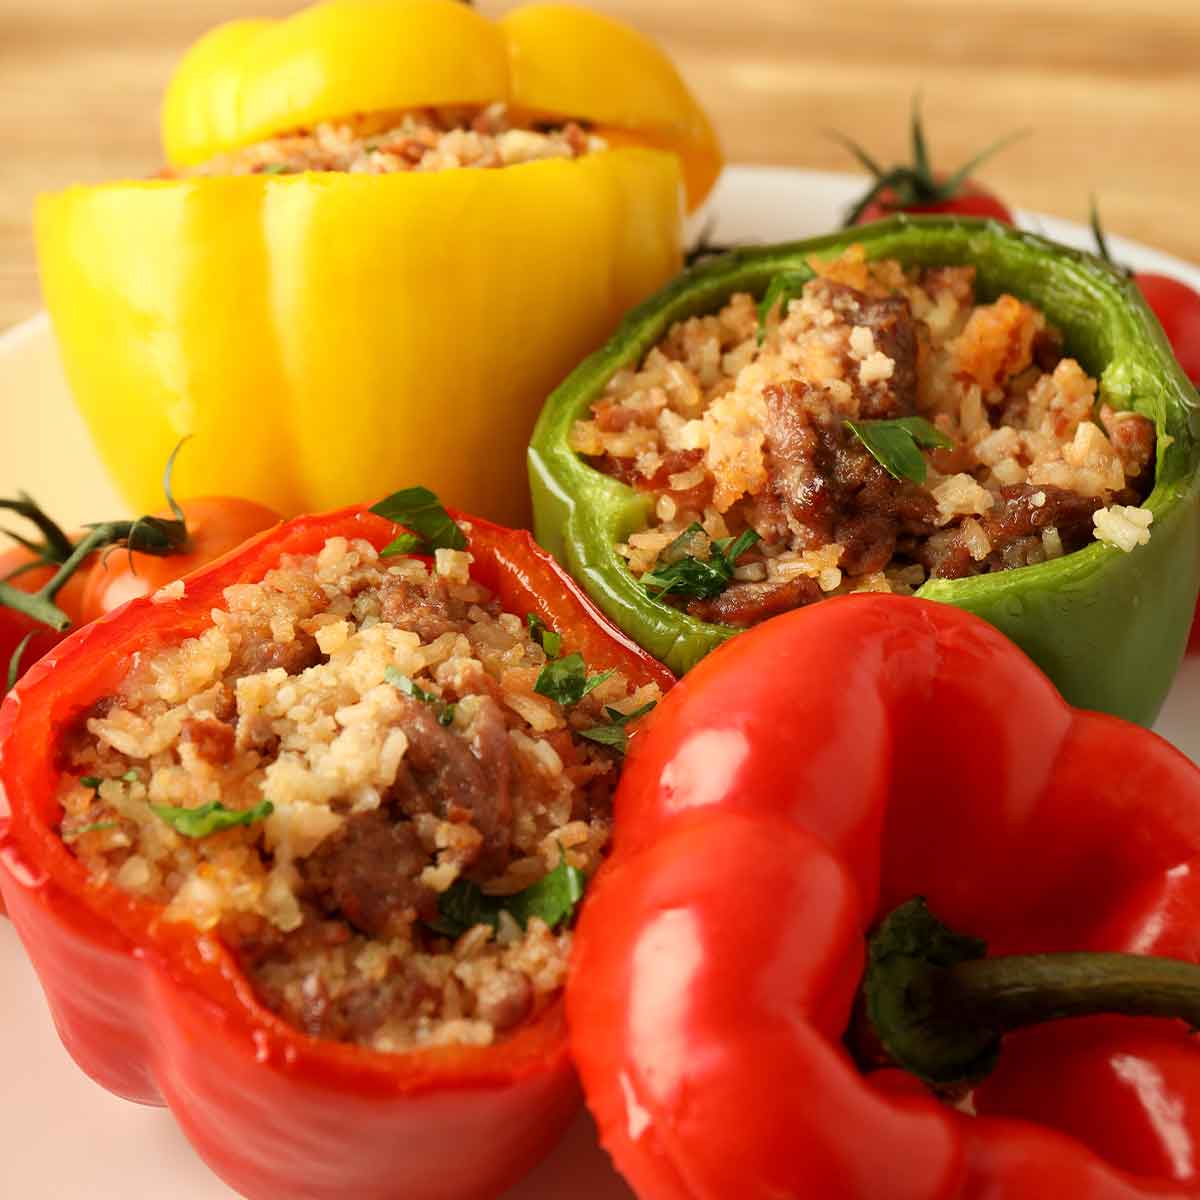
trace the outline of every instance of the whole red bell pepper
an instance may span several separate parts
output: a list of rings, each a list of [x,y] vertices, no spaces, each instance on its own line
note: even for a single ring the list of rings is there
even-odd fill
[[[0,892],[44,986],[62,1040],[79,1065],[107,1089],[139,1102],[169,1105],[199,1153],[235,1190],[256,1200],[343,1200],[449,1200],[494,1196],[518,1178],[552,1146],[578,1106],[578,1089],[568,1056],[561,1000],[505,1042],[487,1048],[455,1047],[391,1054],[305,1037],[260,1005],[229,950],[216,935],[160,920],[158,908],[111,887],[94,885],[57,835],[57,747],[64,729],[119,684],[132,657],[197,634],[229,584],[259,580],[287,554],[313,554],[332,536],[367,538],[379,549],[395,537],[400,527],[358,508],[281,524],[188,580],[182,598],[141,598],[79,631],[34,666],[0,708],[0,776],[7,799],[0,811]],[[633,680],[670,686],[670,674],[608,626],[530,536],[467,517],[474,574],[511,611],[537,613],[595,668],[617,667]]]
[[[973,958],[984,974],[1042,964],[1067,973],[1052,1004],[1039,992],[1040,1015],[1097,1012],[1071,971],[1112,963],[1182,977],[1188,1004],[1162,1007],[1156,985],[1134,982],[1129,1012],[1200,1012],[1200,771],[1158,737],[1114,718],[1072,710],[1016,647],[972,615],[914,599],[857,595],[778,618],[734,640],[700,663],[660,706],[632,750],[617,795],[614,851],[594,882],[577,932],[567,1003],[573,1051],[603,1142],[642,1200],[760,1200],[804,1196],[833,1200],[1123,1200],[1200,1195],[1200,1050],[1183,1020],[1094,1015],[1006,1034],[993,1075],[937,1097],[911,1074],[876,1066],[859,1038],[866,935],[916,895],[955,930],[985,939],[992,957],[1066,951],[1127,952],[1119,957]],[[958,980],[962,967],[930,967],[939,981]],[[865,1000],[880,956],[875,939]],[[941,996],[940,985],[901,994]]]

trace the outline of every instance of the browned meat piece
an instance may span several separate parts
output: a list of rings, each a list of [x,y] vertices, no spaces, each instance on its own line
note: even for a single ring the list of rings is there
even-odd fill
[[[291,642],[281,643],[265,640],[247,639],[238,647],[230,666],[229,677],[236,678],[257,674],[281,667],[290,675],[295,675],[325,660],[312,634],[298,630]]]
[[[735,584],[713,599],[691,601],[687,607],[688,613],[702,620],[740,627],[748,627],[771,617],[820,600],[823,594],[814,579],[802,576],[787,581]]]
[[[839,566],[851,576],[881,571],[894,554],[897,537],[902,533],[929,533],[934,527],[937,506],[928,491],[910,482],[892,478],[841,421],[816,418],[809,407],[810,391],[804,383],[794,381],[765,390],[767,413],[765,432],[772,491],[792,521],[812,531],[814,546],[836,540],[846,546]]]
[[[427,643],[446,633],[455,631],[458,627],[451,616],[445,600],[439,595],[431,594],[406,580],[391,576],[380,587],[381,618],[399,628],[415,632]]]
[[[1032,346],[1033,363],[1041,372],[1052,373],[1063,358],[1064,345],[1061,333],[1053,326],[1046,326],[1035,333]]]
[[[389,799],[408,815],[429,811],[450,820],[468,820],[483,836],[483,845],[475,866],[478,873],[489,876],[502,873],[508,861],[512,830],[511,761],[507,732],[502,713],[491,697],[482,697],[469,739],[439,724],[430,705],[411,697],[403,697],[406,710],[402,719],[409,746]]]
[[[410,822],[393,820],[382,809],[352,815],[310,855],[298,864],[304,884],[325,913],[342,916],[355,928],[372,936],[401,936],[415,918],[432,919],[437,909],[436,893],[416,880],[418,875],[431,862]]]
[[[182,740],[195,746],[196,752],[201,759],[213,765],[221,765],[229,763],[233,757],[235,745],[235,731],[232,725],[215,719],[205,718],[186,718],[183,723],[181,733]]]
[[[811,530],[813,544],[822,544],[831,540],[834,517],[834,497],[826,444],[808,406],[810,389],[804,381],[795,380],[765,388],[766,417],[764,427],[771,490],[781,503],[785,514],[784,530],[787,516]]]
[[[333,998],[317,974],[307,976],[300,988],[302,998],[294,1005],[287,996],[277,997],[278,1009],[283,1016],[312,1036],[328,1040],[365,1043],[393,1014],[417,1013],[423,1001],[435,1001],[438,993],[431,986],[409,976],[394,977],[382,982],[364,982],[342,987]]]
[[[846,376],[860,403],[860,416],[864,419],[894,418],[914,414],[917,397],[917,327],[907,298],[898,296],[875,299],[846,285],[820,279],[814,286],[817,298],[850,325],[868,327],[873,335],[876,349],[893,361],[893,374],[887,379],[865,384],[860,381],[858,363],[848,360],[846,364]]]
[[[1153,422],[1141,414],[1115,410],[1105,403],[1100,409],[1100,421],[1121,460],[1128,483],[1142,496],[1149,493],[1156,446],[1156,430]]]
[[[533,1005],[533,990],[529,979],[522,973],[500,968],[482,984],[479,992],[476,1016],[491,1023],[497,1031],[507,1030],[521,1023],[529,1014]]]
[[[1050,527],[1057,528],[1066,549],[1068,542],[1077,547],[1092,537],[1092,514],[1103,505],[1102,499],[1085,497],[1064,489],[1043,485],[1020,484],[1004,488],[1000,494],[1000,504],[994,507],[981,522],[994,547],[1019,537],[1028,536]],[[1043,499],[1041,503],[1035,503],[1035,498]]]
[[[930,577],[946,579],[958,579],[978,573],[981,568],[974,560],[968,548],[963,541],[957,528],[936,532],[916,547],[913,555],[925,568]]]
[[[894,555],[897,541],[897,522],[883,513],[851,517],[838,523],[835,539],[845,547],[838,564],[846,574],[856,576],[882,571]]]
[[[993,548],[985,560],[976,562],[962,542],[959,532],[949,530],[931,537],[920,550],[918,556],[932,577],[951,579],[984,572],[1024,566],[1037,559],[1042,548],[1041,531],[1053,527],[1058,531],[1065,552],[1070,553],[1086,544],[1093,536],[1092,514],[1104,504],[1100,498],[1090,498],[1053,486],[1021,484],[1002,489],[998,504],[979,521]]]

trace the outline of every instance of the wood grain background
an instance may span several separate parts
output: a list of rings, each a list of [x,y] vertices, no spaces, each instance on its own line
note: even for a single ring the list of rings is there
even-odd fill
[[[951,169],[985,144],[1011,130],[1027,126],[1033,132],[983,169],[983,178],[1016,204],[1083,220],[1090,190],[1098,192],[1108,228],[1200,262],[1200,0],[996,0],[985,6],[954,0],[590,0],[595,7],[633,22],[666,45],[712,113],[729,159],[849,170],[853,164],[826,131],[840,129],[889,162],[906,153],[908,107],[915,91],[922,92],[931,144],[939,162]],[[29,221],[34,194],[74,182],[146,175],[159,164],[157,113],[161,92],[181,52],[195,36],[224,18],[290,12],[299,0],[0,0],[0,329],[30,315],[40,306]],[[508,7],[502,0],[480,0],[485,12]]]

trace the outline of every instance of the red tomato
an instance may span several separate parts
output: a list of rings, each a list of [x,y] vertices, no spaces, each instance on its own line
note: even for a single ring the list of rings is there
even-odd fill
[[[1011,225],[1015,223],[1010,209],[991,192],[968,178],[958,188],[951,197],[924,203],[916,202],[904,203],[891,188],[883,189],[860,213],[854,223],[863,224],[882,219],[900,211],[915,213],[960,215],[991,218]]]
[[[932,165],[924,133],[918,102],[914,102],[911,120],[911,155],[909,163],[885,169],[858,144],[840,135],[835,135],[874,177],[872,185],[849,210],[843,223],[848,227],[876,221],[900,212],[970,216],[994,219],[1010,225],[1015,223],[1011,211],[996,195],[969,176],[981,163],[1022,134],[1012,134],[991,145],[952,173],[935,170]]]
[[[133,599],[151,593],[225,554],[256,534],[277,524],[281,520],[275,512],[253,501],[230,497],[204,497],[181,502],[189,533],[190,547],[187,552],[160,557],[117,549],[101,556],[89,572],[82,598],[82,621],[89,622]],[[169,519],[175,515],[165,511],[156,515]]]
[[[1163,327],[1177,359],[1191,381],[1200,387],[1200,294],[1183,282],[1161,274],[1136,272],[1132,277]]]

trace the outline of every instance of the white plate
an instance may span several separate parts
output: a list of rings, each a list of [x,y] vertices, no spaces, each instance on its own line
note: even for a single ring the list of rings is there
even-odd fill
[[[166,1196],[174,1200],[231,1200],[235,1195],[204,1168],[165,1111],[137,1107],[110,1096],[75,1069],[53,1031],[36,979],[9,924],[0,928],[0,1112],[4,1127],[0,1194],[24,1200],[106,1200]],[[87,438],[69,402],[44,315],[0,336],[0,397],[4,397],[0,451],[0,493],[23,487],[35,493],[50,510],[72,524],[117,513],[122,508],[89,450]],[[842,212],[864,185],[863,177],[777,168],[739,167],[727,171],[713,199],[714,241],[773,241],[819,234],[837,226]],[[632,1195],[610,1168],[586,1117],[581,1117],[557,1151],[504,1200],[627,1200]],[[1156,728],[1194,759],[1200,759],[1200,661],[1186,662]],[[1112,251],[1128,266],[1172,274],[1200,290],[1200,269],[1148,248],[1114,237]],[[1020,213],[1021,224],[1071,245],[1091,247],[1089,230],[1058,218]]]

